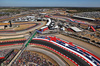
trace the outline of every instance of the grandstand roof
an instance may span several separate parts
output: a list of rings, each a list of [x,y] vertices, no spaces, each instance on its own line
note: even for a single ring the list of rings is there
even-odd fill
[[[83,30],[78,29],[80,28],[74,27],[72,27],[70,28],[76,32],[81,32]]]
[[[76,17],[85,19],[92,20],[96,20],[92,18],[83,17],[74,15],[73,17]]]
[[[55,26],[55,28],[60,28],[57,26]]]
[[[45,26],[40,29],[48,28],[47,27],[49,26]]]
[[[42,15],[46,15],[46,13],[39,13]]]

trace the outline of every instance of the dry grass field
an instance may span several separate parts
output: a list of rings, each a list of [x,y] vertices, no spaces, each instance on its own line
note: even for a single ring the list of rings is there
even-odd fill
[[[34,24],[26,24],[24,25],[18,25],[20,26],[13,29],[15,30],[23,30],[30,27],[36,25]]]

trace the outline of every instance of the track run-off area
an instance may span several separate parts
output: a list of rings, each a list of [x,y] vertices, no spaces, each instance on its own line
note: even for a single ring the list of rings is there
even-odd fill
[[[67,59],[68,59],[72,62],[77,66],[79,65],[82,66],[99,66],[100,64],[100,58],[96,56],[87,50],[74,44],[70,42],[65,41],[55,37],[49,36],[41,36],[39,37],[34,37],[30,43],[28,44],[31,44],[39,46],[45,47],[53,51],[66,58]],[[25,39],[21,40],[17,40],[7,41],[2,41],[0,42],[0,46],[4,46],[15,45],[25,44],[23,43],[27,40]]]
[[[45,25],[45,22],[29,22],[29,23],[17,23],[12,25],[28,25],[28,24],[33,26],[30,26],[26,28],[26,27],[21,27],[24,28],[24,29],[21,30],[13,30],[13,29],[9,29],[9,30],[0,30],[0,35],[1,35],[1,37],[3,36],[3,37],[6,35],[6,36],[23,35],[23,34],[26,34],[28,33],[35,30],[35,29],[38,29]],[[32,24],[33,24],[33,25]],[[3,25],[2,25],[3,26]]]
[[[0,30],[0,33],[13,33],[25,31],[29,30],[36,27],[37,26],[41,25],[41,23],[28,23],[22,24],[24,23],[20,24],[14,24],[17,25],[21,25],[30,24],[34,24],[34,25],[23,30]]]

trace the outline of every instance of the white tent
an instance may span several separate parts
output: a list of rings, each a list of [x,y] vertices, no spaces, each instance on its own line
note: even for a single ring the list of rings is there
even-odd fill
[[[55,28],[60,28],[57,26],[55,26]]]
[[[46,15],[46,13],[40,13],[40,15]]]
[[[34,18],[36,17],[34,16],[27,16],[27,18],[35,19]]]
[[[10,21],[5,21],[2,23],[8,23]]]

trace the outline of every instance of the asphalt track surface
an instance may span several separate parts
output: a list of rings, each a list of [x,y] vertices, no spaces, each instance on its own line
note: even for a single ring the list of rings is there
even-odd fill
[[[13,31],[15,30],[10,31],[12,30],[6,31],[0,31],[1,33],[8,32],[18,32],[28,30],[37,26],[41,24],[39,23],[31,23],[36,25],[30,27],[23,30],[19,30]],[[29,24],[28,22],[27,24]],[[17,25],[19,25],[18,23]],[[20,25],[21,25],[21,24],[20,23]]]
[[[61,48],[49,42],[41,40],[33,40],[29,43],[32,43],[44,45],[52,48],[53,49],[54,49],[59,52],[68,57],[75,61],[78,65],[83,66],[90,66],[90,65],[79,57]],[[23,41],[19,41],[9,42],[0,43],[0,45],[6,45],[13,44],[24,43],[25,41],[24,39]]]

